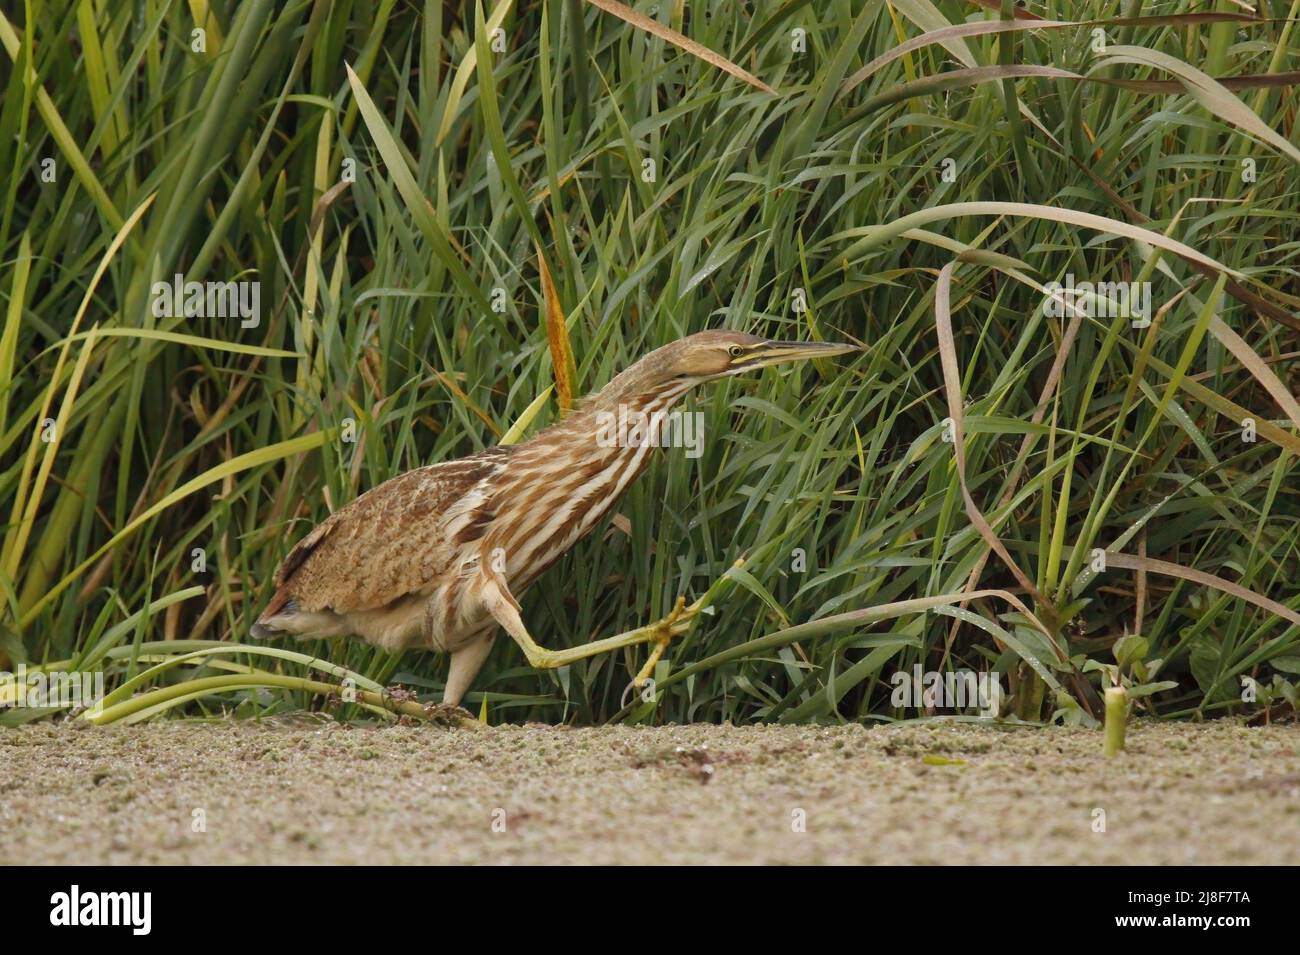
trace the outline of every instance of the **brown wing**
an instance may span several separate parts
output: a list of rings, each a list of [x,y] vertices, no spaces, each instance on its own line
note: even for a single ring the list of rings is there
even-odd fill
[[[494,448],[468,458],[422,468],[397,476],[365,493],[324,521],[293,548],[276,574],[277,590],[267,612],[293,599],[302,611],[331,610],[341,614],[383,607],[406,595],[428,592],[449,567],[459,544],[468,540],[465,530],[457,533],[458,541],[448,540],[447,529],[457,516],[469,515],[466,529],[480,527],[491,517],[482,513],[482,482],[497,472],[508,453],[508,448]]]

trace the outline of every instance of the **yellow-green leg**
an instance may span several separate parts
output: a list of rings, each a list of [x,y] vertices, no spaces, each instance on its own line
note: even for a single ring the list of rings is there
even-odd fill
[[[496,583],[490,583],[484,590],[484,597],[489,610],[502,626],[521,647],[530,665],[539,669],[559,668],[602,653],[642,643],[655,643],[650,658],[634,680],[634,686],[642,687],[672,639],[687,632],[703,605],[698,601],[688,607],[680,596],[671,613],[656,623],[575,647],[558,650],[549,650],[539,645],[530,635],[519,614],[516,601]]]

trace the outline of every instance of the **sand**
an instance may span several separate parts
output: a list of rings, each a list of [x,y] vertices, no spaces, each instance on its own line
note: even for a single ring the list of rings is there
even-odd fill
[[[1196,724],[1140,722],[1130,727],[1128,749],[1112,761],[1100,756],[1101,734],[1089,730],[1005,728],[934,722],[878,727],[679,726],[582,729],[531,725],[458,730],[423,725],[363,727],[302,720],[285,723],[173,721],[130,727],[47,724],[0,731],[0,834],[9,860],[31,863],[259,863],[292,864],[379,863],[868,863],[873,864],[1300,863],[1300,725],[1251,728],[1229,721]]]

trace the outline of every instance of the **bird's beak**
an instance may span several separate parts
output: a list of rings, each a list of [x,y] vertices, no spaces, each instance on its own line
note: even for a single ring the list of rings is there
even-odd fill
[[[733,359],[733,371],[738,372],[789,361],[830,357],[860,351],[860,347],[855,345],[831,342],[796,342],[768,340],[754,346],[745,353]]]

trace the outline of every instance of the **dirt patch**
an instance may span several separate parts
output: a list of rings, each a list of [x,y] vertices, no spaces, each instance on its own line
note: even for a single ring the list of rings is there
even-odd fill
[[[47,724],[0,732],[0,832],[8,859],[30,863],[881,863],[1017,864],[1036,863],[1300,863],[1300,726],[1249,728],[1223,720],[1207,724],[1137,723],[1120,758],[1104,760],[1099,733],[1072,729],[1031,730],[936,723],[871,728],[686,726],[584,729],[502,726],[476,732],[420,726],[361,728],[329,723],[168,723],[118,728]]]

